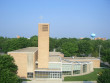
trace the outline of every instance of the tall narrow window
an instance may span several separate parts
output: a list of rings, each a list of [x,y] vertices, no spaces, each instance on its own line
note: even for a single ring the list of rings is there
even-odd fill
[[[83,67],[83,73],[87,72],[87,64],[84,64]]]

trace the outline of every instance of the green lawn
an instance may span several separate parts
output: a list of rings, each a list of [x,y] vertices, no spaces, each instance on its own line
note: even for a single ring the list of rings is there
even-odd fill
[[[21,81],[30,81],[32,80],[26,79],[21,79]]]
[[[105,69],[97,68],[93,70],[95,71],[93,72],[92,73],[80,76],[68,76],[64,78],[64,81],[96,81],[98,76],[97,74]]]

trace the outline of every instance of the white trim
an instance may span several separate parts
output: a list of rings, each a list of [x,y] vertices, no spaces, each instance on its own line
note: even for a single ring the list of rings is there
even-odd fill
[[[71,63],[61,63],[64,64],[73,64]]]
[[[50,63],[62,63],[60,62],[47,62]]]
[[[57,81],[62,81],[62,75],[61,78],[36,78],[35,76],[35,80],[42,81],[42,80],[44,81],[47,80],[45,81],[49,80],[54,81],[52,80]]]
[[[63,72],[60,70],[61,71],[58,70],[33,70],[36,71],[41,71],[46,72],[44,71],[54,72],[52,71]]]
[[[47,62],[50,63],[62,63],[60,62]],[[34,62],[37,63],[38,63],[38,61]]]
[[[35,63],[38,63],[38,61],[35,61]]]

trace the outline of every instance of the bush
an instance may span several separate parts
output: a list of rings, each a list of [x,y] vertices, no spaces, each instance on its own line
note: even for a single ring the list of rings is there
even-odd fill
[[[106,69],[106,70],[99,74],[99,76],[97,80],[98,83],[110,83],[110,69]]]

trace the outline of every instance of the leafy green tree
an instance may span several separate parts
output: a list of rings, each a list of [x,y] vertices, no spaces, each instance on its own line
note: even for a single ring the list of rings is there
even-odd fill
[[[93,52],[96,51],[98,52],[99,50],[99,45],[102,45],[103,47],[103,43],[106,41],[100,40],[91,40],[91,44],[93,45]]]
[[[99,57],[99,55],[98,51],[96,51],[92,53],[92,57]]]
[[[97,80],[98,83],[110,83],[110,70],[108,69],[107,69],[100,74],[99,75],[98,79]]]
[[[16,75],[17,73],[17,69],[18,69],[14,62],[14,61],[13,57],[12,57],[8,55],[0,55],[0,83],[21,83],[20,78]]]
[[[12,73],[9,69],[2,69],[4,70],[0,71],[0,83],[21,83],[19,82],[19,78],[16,74]]]
[[[102,58],[100,58],[104,61],[109,63],[110,65],[110,47],[109,49],[105,49],[102,53],[102,57],[101,55]]]
[[[35,35],[30,38],[31,46],[37,47],[38,45],[38,36]]]
[[[0,48],[2,48],[2,43],[4,42],[4,38],[2,37],[0,37]]]
[[[79,51],[78,49],[79,54],[87,54],[85,55],[92,53],[93,47],[92,49],[92,44],[88,41],[84,40],[80,40],[78,43],[78,45]]]
[[[58,39],[54,38],[50,38],[49,41],[49,50],[52,51],[53,51],[54,48],[56,48],[56,43],[57,41],[56,40]]]
[[[8,38],[5,38],[1,36],[0,39],[0,51],[2,52],[3,45],[4,43]]]
[[[61,49],[62,45],[67,42],[75,43],[79,40],[75,38],[59,38],[61,39],[57,39],[56,42],[55,46],[56,50],[62,52]]]
[[[64,53],[66,57],[67,56],[78,55],[76,56],[86,55],[88,56],[89,54],[95,57],[96,57],[100,56],[98,55],[99,51],[99,45],[103,46],[101,48],[101,56],[102,60],[110,63],[109,60],[110,62],[109,58],[110,56],[109,52],[110,54],[109,48],[110,50],[110,39],[104,41],[102,40],[92,40],[88,38],[81,39],[71,38],[50,38],[49,46],[49,50],[52,51],[53,51],[54,47],[56,50],[57,51],[59,51]],[[22,37],[17,39],[18,38],[8,38],[0,37],[0,52],[6,52],[15,50],[27,47],[34,47],[32,46],[37,47],[38,45],[38,36],[35,35],[33,36],[29,39],[25,38]],[[74,48],[71,47],[73,47],[73,43],[77,45],[79,47],[75,49],[79,49],[77,51],[71,50],[73,51],[69,51]],[[68,46],[68,43],[72,43],[70,44]],[[67,42],[67,46],[66,44]]]
[[[92,39],[88,38],[84,38],[81,40],[87,40],[88,41]]]
[[[67,42],[62,45],[61,50],[64,54],[66,57],[70,57],[77,54],[78,49],[78,45],[75,43]]]
[[[30,42],[29,41],[27,38],[10,38],[12,39],[7,39],[7,42],[6,40],[2,46],[2,51],[5,52],[16,50],[22,48],[24,48],[30,46]]]
[[[12,56],[6,55],[1,55],[0,58],[0,70],[7,69],[16,74],[17,73],[17,69],[18,69],[14,62],[14,60]]]
[[[109,49],[110,47],[110,40],[103,41],[103,42],[102,46],[103,44],[103,49]]]

